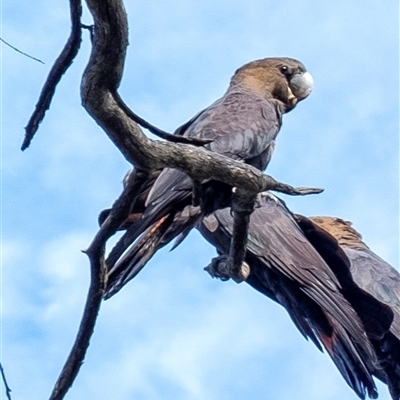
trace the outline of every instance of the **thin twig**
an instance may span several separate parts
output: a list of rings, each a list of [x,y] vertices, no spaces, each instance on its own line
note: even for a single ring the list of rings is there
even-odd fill
[[[45,64],[43,61],[28,54],[20,50],[9,43],[2,38],[0,36],[0,41],[4,43],[4,44],[8,46],[17,52],[23,55],[40,63]]]
[[[105,245],[108,239],[114,234],[129,212],[131,202],[140,194],[142,186],[148,178],[148,173],[144,171],[136,171],[129,176],[129,181],[121,195],[114,204],[111,212],[88,248],[85,252],[89,256],[91,267],[91,282],[84,311],[77,336],[74,344],[51,394],[50,400],[62,400],[72,385],[79,371],[85,357],[96,322],[102,299],[106,282],[107,270],[104,259]]]
[[[12,391],[8,385],[5,375],[3,367],[1,363],[0,364],[0,371],[2,376],[2,380],[3,380],[6,392],[7,399],[10,400],[11,400],[11,391]]]
[[[120,97],[117,92],[115,95],[115,99],[120,107],[126,114],[130,118],[135,122],[155,135],[161,138],[169,141],[175,143],[181,143],[190,144],[198,146],[203,146],[206,144],[211,143],[214,139],[206,139],[191,137],[182,136],[169,133],[153,125],[139,116],[130,109]]]
[[[278,192],[292,196],[303,196],[322,193],[325,190],[321,188],[298,187],[294,187],[290,185],[280,182],[276,180],[270,176],[264,175],[266,179],[263,184],[265,185],[264,190],[260,191],[260,192],[269,190],[273,191]]]
[[[92,25],[88,25],[81,23],[81,27],[84,29],[88,30],[90,35],[90,39],[92,43],[93,42],[94,30],[94,26]]]
[[[63,75],[72,63],[79,50],[81,39],[81,26],[80,22],[82,11],[81,0],[70,0],[70,12],[72,25],[70,35],[66,44],[61,53],[55,62],[47,78],[40,95],[39,99],[25,129],[25,137],[22,145],[21,150],[25,150],[30,144],[37,130],[39,125],[43,119],[47,110],[49,109],[51,101],[54,95],[57,84],[59,83]]]

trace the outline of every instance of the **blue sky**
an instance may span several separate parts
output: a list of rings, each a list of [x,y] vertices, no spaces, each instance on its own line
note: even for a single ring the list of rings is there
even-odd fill
[[[303,198],[285,198],[293,211],[310,215],[334,215],[353,221],[369,246],[398,269],[399,265],[399,67],[398,6],[395,0],[317,2],[304,0],[281,2],[258,0],[208,1],[130,1],[126,2],[130,26],[130,46],[120,93],[133,110],[158,126],[172,130],[223,94],[235,69],[250,60],[272,56],[288,56],[300,59],[314,76],[315,88],[311,96],[286,117],[268,173],[292,185],[325,187],[324,194]],[[19,150],[27,122],[49,69],[69,33],[67,2],[2,0],[2,38],[45,62],[44,66],[2,46],[2,360],[15,399],[42,399],[49,395],[77,331],[89,278],[89,264],[82,251],[96,232],[98,211],[109,206],[120,192],[122,177],[129,166],[114,146],[80,106],[79,81],[90,51],[87,32],[79,55],[58,88],[50,110],[30,148],[23,153]],[[203,270],[215,252],[195,231],[176,251],[159,253],[139,276],[114,298],[104,303],[83,369],[66,398],[127,399],[149,400],[158,399],[270,399],[347,400],[356,399],[328,358],[300,336],[283,310],[247,286],[211,280]],[[380,399],[390,399],[385,388],[380,384]],[[90,24],[90,16],[85,12],[84,22]]]

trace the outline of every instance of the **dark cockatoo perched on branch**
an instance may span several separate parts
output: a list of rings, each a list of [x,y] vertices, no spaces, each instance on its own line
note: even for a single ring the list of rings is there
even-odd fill
[[[212,140],[205,147],[209,150],[251,165],[263,171],[269,163],[275,144],[275,140],[281,127],[283,114],[290,111],[312,91],[313,79],[301,62],[290,58],[267,58],[248,63],[237,70],[232,78],[228,89],[223,97],[201,112],[177,130],[174,134]],[[137,247],[127,251],[122,259],[118,259],[134,241],[142,234],[141,243],[146,247],[151,243],[159,247],[158,239],[174,223],[174,236],[181,234],[182,239],[202,217],[217,209],[231,205],[232,195],[232,187],[222,182],[211,180],[194,184],[187,175],[177,170],[167,168],[163,170],[146,194],[145,207],[139,207],[139,212],[133,204],[131,219],[136,221],[130,228],[108,259],[109,275],[105,297],[110,297],[121,289],[128,281],[134,277],[143,265],[144,259],[137,261]],[[192,198],[193,188],[199,195],[200,207],[192,207]],[[186,220],[181,219],[179,227],[174,221],[174,217],[185,209]]]
[[[361,398],[377,396],[372,373],[392,387],[393,374],[384,362],[380,348],[391,343],[388,337],[394,311],[355,284],[350,273],[350,262],[333,237],[322,234],[312,222],[301,216],[295,216],[277,199],[269,195],[262,197],[250,219],[246,263],[251,267],[247,282],[256,289],[284,306],[302,334],[310,339],[320,348],[324,347],[347,382]],[[201,207],[192,205],[193,182],[184,174],[171,169],[160,171],[154,171],[132,209],[130,216],[123,226],[127,231],[110,254],[107,263],[111,269],[105,297],[110,297],[139,272],[158,249],[178,237],[178,245],[194,225],[198,225],[202,233],[217,249],[222,257],[229,251],[233,229],[233,220],[228,209],[213,212],[231,203],[232,188],[223,183],[213,181],[201,182],[200,191]],[[311,91],[311,76],[302,68],[298,74],[285,75],[287,64],[281,65],[282,59],[268,59],[248,64],[237,71],[225,96],[177,130],[175,134],[193,136],[214,140],[207,147],[232,158],[242,160],[259,168],[265,168],[270,159],[275,139],[280,127],[282,114],[292,109],[296,102]],[[275,80],[283,82],[277,71],[285,77],[288,96],[281,98],[282,89],[268,91],[275,94],[266,99],[259,95],[262,85],[262,76],[267,76],[263,68],[271,63],[268,69],[275,68]],[[220,265],[213,263],[209,269],[213,276],[228,280],[229,274],[219,270]],[[100,217],[102,222],[108,214],[106,210]],[[313,239],[317,232],[320,245]],[[295,101],[294,92],[300,97]],[[332,251],[337,257],[331,257]]]
[[[312,340],[319,349],[325,348],[346,381],[360,398],[365,398],[366,391],[372,399],[377,396],[372,374],[387,383],[394,399],[398,399],[399,371],[399,334],[396,330],[399,308],[400,275],[377,257],[384,266],[366,262],[356,281],[352,277],[354,261],[350,262],[344,251],[346,247],[323,229],[305,217],[292,214],[280,200],[270,194],[261,197],[250,219],[246,257],[245,261],[251,267],[246,283],[284,307],[301,333]],[[199,230],[208,241],[213,244],[222,256],[229,251],[233,229],[233,220],[230,209],[226,208],[206,216],[199,225]],[[134,246],[135,252],[131,253],[132,265],[141,266],[136,271],[140,270],[157,250],[176,236],[175,227],[179,228],[188,217],[186,210],[176,215],[166,231],[155,229],[150,237],[145,235]],[[227,280],[230,276],[224,271],[218,270],[221,264],[213,263],[207,268],[212,276]],[[376,270],[380,270],[378,282],[373,282],[369,277],[376,275]],[[356,285],[360,279],[365,283]]]
[[[296,326],[305,337],[311,339],[318,348],[324,347],[346,381],[359,397],[364,399],[367,391],[370,397],[375,398],[377,394],[373,382],[372,373],[389,384],[389,380],[373,344],[382,340],[387,334],[393,319],[392,310],[356,285],[350,273],[350,262],[334,238],[322,230],[316,231],[314,224],[306,218],[298,215],[293,216],[283,203],[273,195],[262,196],[250,219],[246,257],[245,260],[251,270],[246,282],[257,290],[280,304],[286,309]],[[216,212],[204,218],[199,228],[204,237],[215,246],[220,254],[226,254],[229,248],[232,235],[233,221],[228,208]],[[224,271],[218,270],[219,264],[214,262],[206,269],[214,276],[224,279],[228,278]]]

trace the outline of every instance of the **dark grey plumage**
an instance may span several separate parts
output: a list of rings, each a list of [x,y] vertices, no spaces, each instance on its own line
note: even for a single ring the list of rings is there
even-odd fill
[[[269,196],[260,202],[259,206],[251,216],[248,247],[246,259],[251,271],[246,283],[280,304],[287,310],[293,321],[303,335],[310,338],[321,350],[321,343],[328,352],[346,381],[362,399],[366,389],[372,398],[377,394],[371,377],[372,373],[391,386],[386,372],[380,368],[368,337],[375,343],[387,338],[387,334],[394,315],[389,309],[356,286],[350,274],[350,263],[344,252],[334,238],[323,230],[317,231],[311,221],[304,217],[294,216],[275,197]],[[158,226],[151,226],[133,247],[134,251],[129,254],[133,268],[130,272],[136,275],[157,250],[179,234],[186,221],[197,215],[193,207],[187,207],[166,224],[161,219]],[[204,218],[200,229],[204,237],[223,254],[229,251],[233,222],[228,210],[220,210]]]
[[[347,255],[351,263],[351,273],[357,285],[376,297],[380,301],[390,306],[394,313],[394,318],[391,329],[394,335],[400,340],[400,273],[389,264],[377,255],[363,242],[360,234],[354,229],[349,221],[345,221],[339,218],[329,217],[310,217],[312,221],[334,236]]]
[[[399,340],[400,347],[400,276],[399,272],[369,249],[354,249],[341,245],[351,262],[351,273],[357,285],[376,297],[380,301],[390,306],[394,313],[394,320],[391,327],[391,331]]]
[[[330,217],[311,217],[311,221],[333,235],[338,242],[350,261],[350,268],[352,276],[357,285],[373,296],[378,300],[390,307],[393,312],[394,316],[393,322],[388,333],[379,340],[374,341],[375,348],[377,353],[385,375],[380,378],[387,382],[393,399],[400,400],[400,276],[399,272],[373,252],[369,248],[362,240],[361,235],[353,228],[351,223],[338,218]]]
[[[365,398],[365,390],[373,399],[377,394],[371,375],[375,370],[376,357],[366,333],[366,329],[355,309],[359,304],[350,303],[342,292],[344,286],[353,285],[352,289],[356,290],[354,282],[346,282],[340,275],[339,271],[334,271],[326,263],[310,243],[292,215],[278,199],[269,196],[265,198],[251,216],[248,239],[246,261],[250,267],[250,274],[246,282],[254,288],[283,306],[288,312],[293,321],[302,334],[310,339],[321,349],[319,342],[324,346],[344,378],[360,398]],[[234,223],[228,209],[217,211],[204,219],[199,228],[203,236],[223,254],[228,252]],[[390,326],[391,316],[383,316],[379,324],[382,336]],[[356,300],[363,305],[371,301],[360,292]],[[387,311],[372,300],[372,306],[377,307],[381,313]],[[373,325],[375,335],[377,333]]]
[[[238,69],[232,78],[229,88],[223,97],[197,115],[177,130],[174,134],[213,140],[204,147],[211,151],[216,152],[233,159],[245,162],[261,170],[265,169],[270,160],[275,144],[275,140],[281,126],[283,114],[293,109],[299,101],[308,96],[312,87],[312,78],[299,61],[288,58],[270,58],[251,62]],[[167,224],[173,223],[175,216],[187,207],[191,207],[192,199],[192,181],[188,176],[178,170],[164,169],[150,191],[142,217],[130,227],[108,259],[108,264],[110,269],[105,297],[111,297],[128,281],[133,278],[144,264],[140,257],[144,247],[153,246],[161,232],[167,230]],[[197,210],[197,218],[193,217],[178,226],[175,220],[174,234],[184,234],[192,228],[202,215],[206,215],[218,208],[230,206],[232,188],[224,183],[210,180],[202,183],[201,210]],[[120,259],[121,254],[141,235],[140,248],[134,246]],[[155,232],[159,232],[158,236],[150,236]],[[193,209],[189,214],[196,215]]]

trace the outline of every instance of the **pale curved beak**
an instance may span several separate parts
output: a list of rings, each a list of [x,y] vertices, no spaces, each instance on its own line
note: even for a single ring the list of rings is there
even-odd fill
[[[297,74],[293,76],[289,83],[291,91],[298,101],[305,99],[312,91],[314,82],[312,76],[308,71],[303,73]]]

